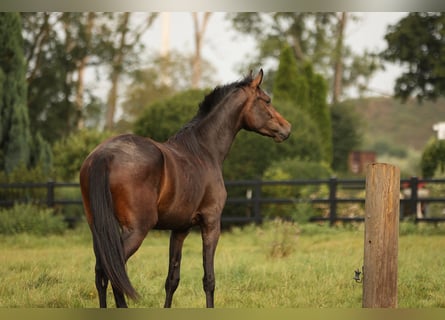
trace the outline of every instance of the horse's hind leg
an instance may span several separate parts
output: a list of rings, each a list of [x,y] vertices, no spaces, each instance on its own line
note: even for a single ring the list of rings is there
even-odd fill
[[[107,306],[106,297],[107,293],[108,281],[109,281],[102,267],[99,257],[96,257],[95,276],[95,283],[99,298],[99,304],[100,308],[106,308]]]
[[[165,284],[166,297],[164,307],[166,308],[170,308],[172,303],[173,295],[177,288],[179,284],[180,278],[180,268],[182,252],[183,243],[190,230],[186,230],[184,231],[172,231],[170,239],[169,260],[169,266],[168,273]]]
[[[124,294],[118,289],[117,289],[114,287],[112,287],[113,291],[113,294],[115,299],[116,307],[121,308],[126,308],[128,307],[126,302]]]
[[[122,233],[125,261],[126,261],[135,253],[142,243],[146,235],[146,232],[141,232],[136,229],[135,230],[129,231],[127,230]],[[113,291],[114,299],[115,299],[116,307],[121,308],[126,308],[128,307],[125,296],[119,288],[112,287]]]

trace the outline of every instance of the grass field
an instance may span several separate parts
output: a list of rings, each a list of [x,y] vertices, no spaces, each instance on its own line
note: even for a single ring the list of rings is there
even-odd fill
[[[363,265],[363,224],[331,228],[314,224],[298,226],[285,223],[270,222],[261,227],[249,226],[242,228],[235,228],[222,234],[217,250],[215,264],[216,279],[215,306],[222,308],[274,308],[279,307],[302,308],[361,308],[362,284],[353,281],[354,271]],[[72,308],[97,307],[97,296],[94,284],[94,261],[89,230],[83,226],[64,235],[42,237],[23,234],[16,236],[0,236],[0,307],[63,307]],[[398,284],[399,308],[445,307],[445,253],[445,226],[401,224],[401,236],[399,242],[399,277]],[[167,270],[168,232],[152,231],[141,248],[128,262],[128,271],[135,287],[142,297],[138,302],[129,302],[130,307],[162,307],[164,296],[164,282]],[[184,246],[181,282],[173,300],[173,306],[187,308],[203,307],[205,303],[201,280],[202,276],[201,243],[200,234],[196,232],[189,235]],[[110,289],[109,296],[110,306],[114,306]]]

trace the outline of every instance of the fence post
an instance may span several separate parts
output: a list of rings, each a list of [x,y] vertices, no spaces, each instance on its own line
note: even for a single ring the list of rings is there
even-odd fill
[[[410,203],[410,207],[411,215],[412,213],[415,217],[415,221],[417,222],[417,213],[418,193],[418,178],[416,177],[411,177],[410,182],[411,196]]]
[[[254,184],[253,199],[253,210],[255,222],[256,224],[260,224],[262,222],[261,209],[261,196],[262,198],[261,191],[262,184],[261,180],[256,180]]]
[[[337,203],[336,199],[337,195],[337,178],[332,176],[329,180],[329,208],[330,206],[329,216],[330,226],[334,225],[337,219]]]
[[[50,208],[54,206],[54,194],[55,182],[53,181],[48,181],[47,184],[47,196],[46,203],[47,207],[51,207]]]
[[[366,184],[365,221],[364,252],[363,283],[363,300],[362,304],[364,308],[393,308],[397,307],[397,277],[398,265],[397,266],[398,246],[399,207],[400,201],[400,170],[396,167],[389,164],[379,163],[375,163],[367,165]]]

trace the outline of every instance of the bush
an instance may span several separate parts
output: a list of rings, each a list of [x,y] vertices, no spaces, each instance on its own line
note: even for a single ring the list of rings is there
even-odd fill
[[[141,114],[134,123],[133,130],[135,134],[148,137],[161,142],[165,141],[177,132],[196,115],[200,103],[208,92],[208,89],[202,90],[193,89],[179,93],[169,98],[155,102],[145,107]]]
[[[11,172],[7,174],[3,171],[0,172],[0,183],[8,184],[19,183],[44,183],[51,179],[44,171],[44,169],[41,164],[28,170],[24,164],[21,164]],[[44,198],[46,194],[45,188],[0,188],[0,199],[13,202],[20,201],[37,201]]]
[[[281,186],[265,187],[263,193],[266,197],[294,199],[294,203],[290,205],[274,204],[269,205],[263,209],[264,216],[271,218],[275,217],[290,218],[299,222],[306,222],[312,216],[317,215],[317,209],[310,203],[310,199],[315,198],[326,197],[328,193],[328,188],[324,185],[312,185],[310,186]],[[308,179],[326,179],[330,177],[332,172],[326,164],[306,161],[298,159],[287,159],[273,163],[268,169],[263,176],[264,180],[279,180]]]
[[[423,177],[430,178],[434,177],[437,173],[441,173],[445,172],[445,141],[437,139],[438,138],[432,137],[428,142],[423,152],[421,159],[421,168]]]
[[[267,222],[263,225],[259,231],[267,248],[267,255],[271,258],[282,258],[286,257],[290,255],[295,251],[297,246],[297,242],[300,232],[299,226],[295,223],[290,221],[286,221],[279,218],[277,218],[272,221]]]
[[[80,168],[84,160],[93,149],[100,143],[113,134],[107,131],[102,132],[92,129],[86,129],[71,134],[67,137],[57,141],[53,147],[54,161],[54,166],[56,177],[64,181],[78,180],[78,176]]]
[[[66,225],[63,219],[60,215],[55,215],[53,209],[43,209],[33,205],[27,204],[18,204],[11,208],[0,210],[0,234],[11,235],[22,233],[27,233],[44,236],[50,234],[62,234],[66,228]]]

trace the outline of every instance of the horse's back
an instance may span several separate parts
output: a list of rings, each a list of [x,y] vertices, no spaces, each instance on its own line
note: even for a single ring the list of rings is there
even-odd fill
[[[162,154],[153,141],[150,139],[132,134],[123,134],[106,140],[95,148],[84,161],[81,169],[81,173],[91,166],[93,162],[97,161],[104,160],[108,167],[108,171],[113,175],[119,172],[124,172],[133,178],[140,178],[145,175],[147,170],[152,171],[161,168],[163,159]]]

